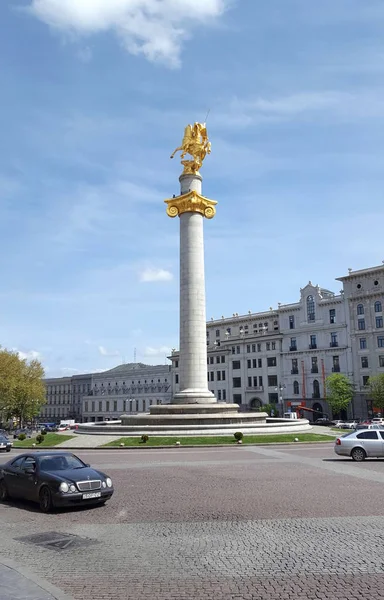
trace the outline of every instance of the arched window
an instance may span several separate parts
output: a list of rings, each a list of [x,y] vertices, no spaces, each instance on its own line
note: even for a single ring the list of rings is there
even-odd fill
[[[293,391],[294,395],[298,395],[300,392],[299,388],[299,384],[298,381],[295,380],[293,384]]]
[[[314,380],[313,383],[313,397],[316,398],[320,398],[320,389],[319,382],[318,380]]]
[[[312,322],[315,321],[315,304],[314,297],[310,294],[307,298],[307,316],[308,322]]]
[[[360,315],[364,315],[364,308],[363,304],[359,304],[357,307],[357,314]]]
[[[382,312],[382,303],[380,301],[376,301],[375,304],[375,312]]]

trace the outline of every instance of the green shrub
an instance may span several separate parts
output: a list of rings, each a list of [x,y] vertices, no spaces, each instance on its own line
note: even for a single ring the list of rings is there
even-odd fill
[[[141,436],[141,440],[144,444],[145,443],[148,441],[149,437],[149,436],[145,434]]]
[[[26,438],[26,434],[22,433],[21,432],[18,436],[18,440],[21,441],[25,440]]]
[[[47,431],[44,429],[39,433],[44,436],[47,434]]]
[[[42,443],[44,439],[44,435],[40,434],[38,434],[36,438],[37,443],[40,444]]]
[[[234,435],[235,439],[238,441],[242,440],[243,438],[243,433],[241,432],[235,432]]]

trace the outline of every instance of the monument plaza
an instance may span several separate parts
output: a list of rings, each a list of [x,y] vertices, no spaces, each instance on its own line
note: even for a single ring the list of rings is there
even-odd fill
[[[51,598],[82,600],[128,599],[133,600],[222,600],[285,599],[290,600],[355,599],[365,600],[384,597],[384,577],[382,568],[383,486],[383,461],[369,460],[359,465],[335,456],[331,443],[312,445],[293,445],[192,449],[78,451],[82,459],[112,475],[116,493],[105,507],[87,510],[79,509],[43,515],[32,505],[15,502],[0,505],[0,524],[5,563],[14,568],[24,567],[13,586],[24,587],[19,597],[40,599]],[[0,598],[11,598],[6,589],[1,587]],[[46,589],[48,583],[59,589]]]

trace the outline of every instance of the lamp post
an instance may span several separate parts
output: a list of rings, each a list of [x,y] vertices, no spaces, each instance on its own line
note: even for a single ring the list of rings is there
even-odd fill
[[[283,392],[286,387],[286,385],[281,383],[274,389],[279,392],[279,401],[281,409],[281,415],[283,418],[284,412],[284,407]]]

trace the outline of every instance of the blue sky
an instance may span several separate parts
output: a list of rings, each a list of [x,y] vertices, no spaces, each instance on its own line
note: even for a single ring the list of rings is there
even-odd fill
[[[333,280],[353,269],[376,265],[383,261],[384,69],[384,3],[379,0],[193,0],[2,0],[0,7],[0,87],[1,91],[0,196],[1,271],[3,284],[0,292],[1,344],[30,357],[41,357],[48,377],[106,369],[133,358],[148,363],[163,363],[170,348],[178,346],[178,221],[167,217],[163,200],[178,192],[179,160],[169,161],[170,152],[180,143],[185,124],[203,119],[210,108],[207,125],[213,148],[202,169],[204,195],[219,201],[215,219],[205,222],[207,302],[207,318],[262,310],[299,299],[299,291],[309,280],[338,292],[341,285]]]

